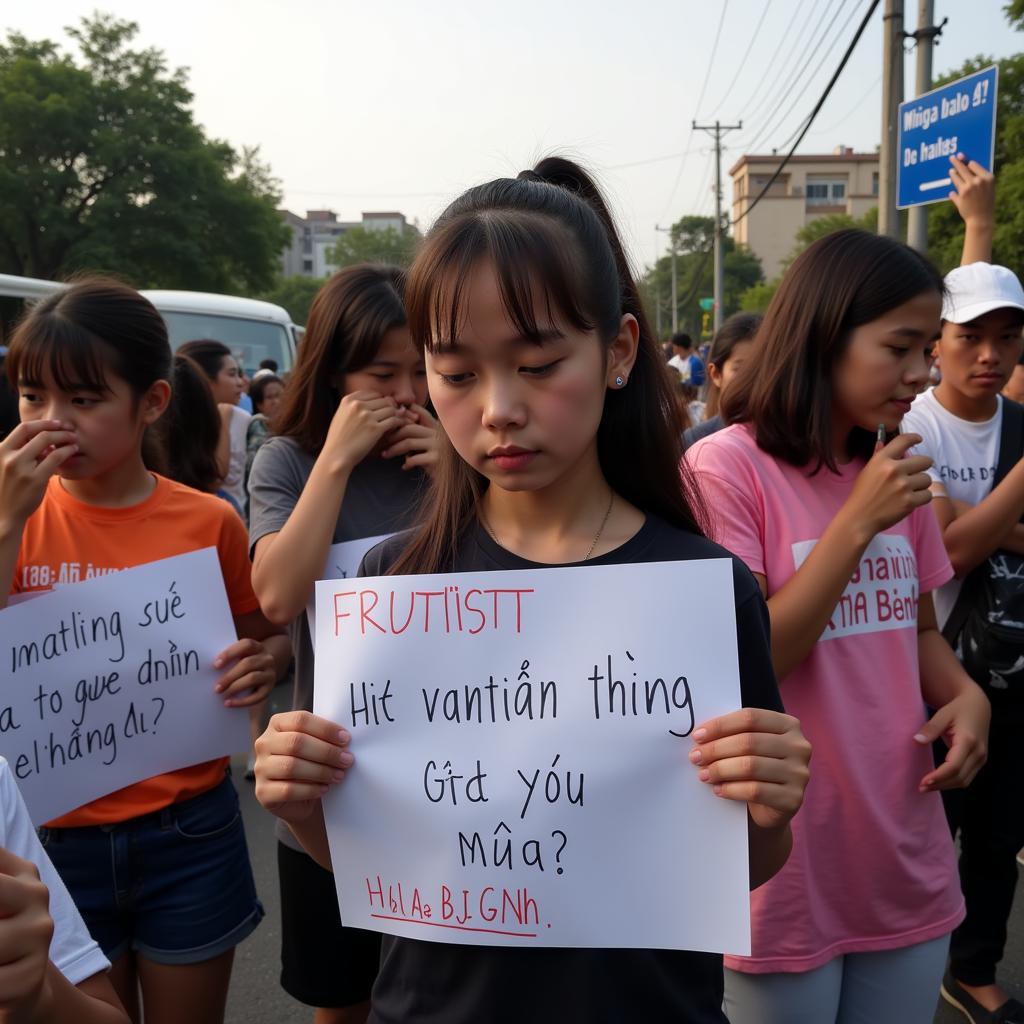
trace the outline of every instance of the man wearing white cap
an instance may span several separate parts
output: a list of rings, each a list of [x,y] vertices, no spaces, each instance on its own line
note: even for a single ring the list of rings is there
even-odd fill
[[[968,915],[951,937],[950,964],[941,995],[973,1024],[1024,1024],[1024,1007],[996,984],[996,964],[1001,960],[1017,878],[1016,852],[1024,845],[1024,654],[1024,626],[1007,634],[1011,658],[997,667],[980,649],[962,623],[970,608],[980,614],[985,583],[1002,566],[1023,564],[1015,556],[1024,553],[1024,410],[1001,395],[1024,349],[1024,290],[1016,276],[1008,268],[975,261],[947,274],[941,337],[935,349],[943,378],[934,389],[917,397],[901,428],[922,435],[921,451],[935,460],[931,469],[933,504],[957,578],[935,592],[936,612],[968,670],[985,690],[993,706],[988,762],[968,789],[945,801],[951,828],[961,836],[961,875]],[[964,590],[962,600],[957,601],[965,577],[982,565]]]

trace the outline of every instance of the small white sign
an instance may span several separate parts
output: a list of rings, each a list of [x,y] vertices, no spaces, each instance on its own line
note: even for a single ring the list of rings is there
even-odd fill
[[[35,824],[41,824],[134,782],[246,749],[250,743],[246,710],[225,708],[213,685],[223,673],[211,667],[215,657],[237,639],[216,549],[208,548],[64,587],[4,610],[0,616],[0,752],[9,763]]]

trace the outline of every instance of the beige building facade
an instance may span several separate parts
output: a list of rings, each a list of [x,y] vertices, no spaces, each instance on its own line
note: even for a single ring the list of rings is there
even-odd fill
[[[783,260],[792,252],[796,234],[805,224],[823,215],[841,213],[859,218],[877,204],[879,158],[877,153],[855,153],[851,148],[839,147],[830,155],[794,155],[763,198],[733,228],[735,241],[750,248],[761,260],[766,279],[771,280],[781,273]],[[729,171],[733,186],[731,214],[734,221],[742,215],[770,178],[782,159],[777,155],[744,155]]]

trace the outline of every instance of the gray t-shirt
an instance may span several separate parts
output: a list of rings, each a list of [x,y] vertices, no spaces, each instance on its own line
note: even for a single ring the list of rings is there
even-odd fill
[[[351,474],[341,509],[334,527],[332,544],[399,531],[411,525],[426,480],[422,470],[402,470],[402,458],[388,459],[372,456],[362,461]],[[290,438],[272,437],[260,448],[253,462],[249,480],[250,508],[250,553],[261,537],[280,531],[289,518],[312,471],[315,459]],[[287,627],[295,659],[293,709],[312,710],[314,665],[307,615],[305,611]],[[291,847],[301,849],[287,828],[278,828],[278,836]]]

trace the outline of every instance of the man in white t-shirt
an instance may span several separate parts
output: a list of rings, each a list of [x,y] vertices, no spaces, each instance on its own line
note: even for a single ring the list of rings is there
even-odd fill
[[[921,450],[935,461],[931,469],[933,505],[957,577],[934,594],[939,624],[946,623],[966,575],[999,549],[1024,554],[1024,459],[1019,459],[997,487],[992,484],[999,458],[1003,415],[1008,400],[1000,396],[1024,348],[1024,288],[1007,268],[976,262],[956,268],[946,278],[942,333],[936,349],[943,378],[934,389],[917,398],[900,429],[923,436]],[[1024,1007],[996,984],[996,965],[1002,957],[1017,878],[1016,853],[1024,844],[1024,759],[1019,754],[1024,735],[1024,696],[1019,683],[1009,685],[991,676],[980,680],[993,705],[988,762],[968,789],[945,803],[952,827],[961,837],[961,874],[968,916],[952,936],[950,967],[942,985],[942,996],[974,1023],[1024,1024]]]
[[[97,944],[93,941],[63,882],[40,844],[6,760],[0,757],[0,1018],[22,1021],[65,1021],[76,1024],[128,1024],[128,1020],[106,975],[110,965]]]

